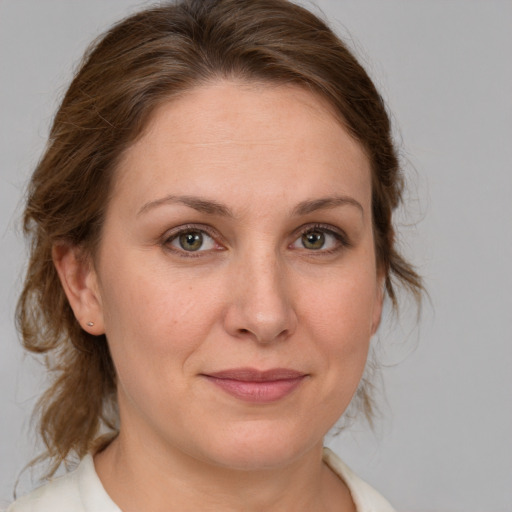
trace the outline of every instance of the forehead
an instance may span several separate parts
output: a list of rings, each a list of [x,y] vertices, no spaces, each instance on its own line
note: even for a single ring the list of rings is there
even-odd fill
[[[131,191],[149,200],[158,191],[170,193],[190,193],[223,194],[227,185],[240,193],[259,190],[300,200],[311,194],[332,195],[333,188],[341,188],[340,193],[358,193],[362,202],[370,199],[370,165],[362,146],[350,136],[326,101],[316,95],[297,86],[279,86],[222,81],[195,88],[180,96],[167,101],[157,108],[143,134],[124,154],[119,166],[114,195]]]
[[[341,117],[323,97],[297,85],[282,85],[263,82],[249,82],[237,80],[220,80],[191,88],[163,101],[152,113],[142,132],[125,154],[129,154],[133,147],[145,143],[159,135],[164,135],[163,130],[167,132],[168,140],[178,144],[199,142],[204,144],[239,139],[247,136],[255,142],[273,139],[276,143],[286,136],[293,124],[294,135],[309,137],[314,133],[309,129],[312,121],[316,121],[311,128],[317,131],[322,124],[325,129],[345,130]],[[309,118],[309,123],[294,123]],[[282,127],[288,129],[284,133]],[[354,144],[360,146],[354,139]]]

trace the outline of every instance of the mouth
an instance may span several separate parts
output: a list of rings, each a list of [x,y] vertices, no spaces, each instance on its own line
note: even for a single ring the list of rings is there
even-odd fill
[[[308,374],[291,369],[282,368],[278,368],[262,371],[250,368],[235,368],[207,374],[202,374],[207,380],[228,394],[236,398],[247,402],[260,403],[270,403],[283,399],[299,387],[308,375]]]

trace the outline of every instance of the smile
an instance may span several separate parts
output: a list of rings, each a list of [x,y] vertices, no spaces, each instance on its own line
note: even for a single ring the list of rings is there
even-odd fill
[[[261,371],[249,368],[238,368],[202,375],[210,382],[234,397],[244,401],[256,403],[268,403],[277,401],[284,398],[296,389],[308,375],[304,373],[289,369],[279,368],[265,371]]]

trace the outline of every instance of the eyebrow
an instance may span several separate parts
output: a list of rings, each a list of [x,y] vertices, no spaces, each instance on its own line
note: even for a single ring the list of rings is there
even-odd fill
[[[353,206],[359,209],[362,215],[364,215],[364,208],[358,201],[351,197],[347,196],[333,196],[311,200],[303,201],[296,206],[293,211],[293,215],[305,215],[319,210],[336,208],[336,207],[348,205]]]
[[[215,201],[192,196],[178,196],[171,195],[155,200],[144,204],[137,214],[137,216],[140,215],[160,206],[170,204],[182,204],[203,213],[228,217],[234,217],[234,216],[230,209],[223,205]]]
[[[170,195],[159,199],[145,203],[138,212],[136,216],[146,213],[151,210],[160,206],[170,204],[182,204],[199,212],[207,214],[233,218],[234,214],[228,207],[216,201],[192,196],[180,196]],[[306,215],[322,209],[330,209],[342,206],[350,205],[358,208],[364,215],[364,210],[362,206],[358,201],[351,197],[345,196],[334,196],[311,200],[307,200],[300,203],[292,210],[292,215],[297,216]]]

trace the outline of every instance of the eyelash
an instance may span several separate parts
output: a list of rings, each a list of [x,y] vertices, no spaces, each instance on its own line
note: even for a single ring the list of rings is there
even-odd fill
[[[192,224],[188,224],[179,227],[165,234],[161,245],[167,250],[184,258],[194,258],[201,257],[210,252],[210,250],[187,251],[183,249],[179,249],[172,246],[171,243],[176,240],[183,234],[195,232],[205,234],[214,241],[215,245],[219,247],[217,250],[221,251],[225,249],[215,240],[220,238],[218,234],[212,230],[209,226]]]
[[[315,224],[304,226],[298,229],[295,235],[294,241],[290,246],[306,234],[318,232],[334,237],[337,243],[335,247],[330,249],[320,249],[316,251],[312,249],[310,250],[302,248],[313,256],[332,255],[344,249],[351,247],[351,244],[346,234],[342,231],[338,229],[334,229],[332,226],[323,224]]]
[[[183,258],[193,258],[202,257],[211,252],[210,248],[206,250],[188,251],[176,248],[171,245],[180,236],[187,233],[196,232],[205,234],[214,241],[217,247],[212,250],[223,251],[224,247],[217,242],[219,234],[206,225],[187,224],[179,227],[165,234],[161,243],[164,248]],[[337,243],[335,247],[330,249],[320,249],[316,250],[303,247],[301,249],[307,252],[312,256],[330,255],[352,246],[347,236],[343,231],[335,229],[331,226],[322,224],[311,224],[300,227],[294,234],[294,239],[292,243],[287,246],[290,247],[306,234],[318,232],[334,237]]]

